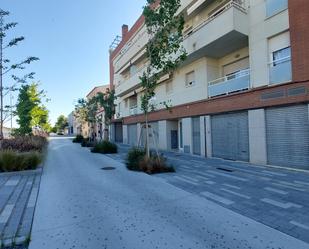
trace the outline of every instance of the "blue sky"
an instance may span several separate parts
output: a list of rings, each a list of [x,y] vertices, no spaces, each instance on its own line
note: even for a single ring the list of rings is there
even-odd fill
[[[110,1],[106,0],[1,0],[0,8],[12,12],[8,21],[16,21],[20,24],[10,32],[12,36],[25,36],[26,40],[19,46],[7,52],[8,57],[14,61],[18,61],[30,55],[39,57],[40,61],[28,67],[24,72],[36,71],[36,81],[41,81],[41,88],[46,90],[48,95],[52,100],[46,105],[50,111],[50,118],[53,124],[60,114],[68,114],[74,109],[74,103],[78,98],[83,97],[95,86],[109,83],[109,46],[116,35],[121,35],[121,24],[127,24],[131,27],[142,11],[142,7],[146,1],[140,0],[133,0],[129,1],[119,0]],[[4,85],[10,84],[7,77]]]

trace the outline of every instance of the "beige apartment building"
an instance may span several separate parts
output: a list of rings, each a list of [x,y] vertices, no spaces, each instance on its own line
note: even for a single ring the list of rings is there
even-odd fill
[[[156,104],[167,100],[172,104],[171,112],[158,105],[156,111],[150,114],[149,118],[160,149],[165,150],[174,150],[206,157],[212,157],[250,162],[265,165],[275,165],[309,170],[309,21],[309,0],[183,0],[180,11],[185,16],[184,40],[183,44],[188,54],[188,58],[171,76],[167,75],[162,77],[156,90]],[[147,64],[145,45],[148,39],[142,15],[130,29],[125,24],[122,28],[122,37],[117,44],[112,47],[110,54],[111,85],[117,94],[115,119],[112,129],[112,138],[117,142],[133,145],[137,145],[144,118],[140,106],[140,98],[142,94],[139,78]]]

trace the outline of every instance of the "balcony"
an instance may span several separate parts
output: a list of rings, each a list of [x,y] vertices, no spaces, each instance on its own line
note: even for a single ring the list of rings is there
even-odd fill
[[[216,58],[220,58],[232,52],[247,46],[248,44],[249,21],[246,9],[242,1],[237,1],[233,0],[217,10],[213,13],[205,20],[197,26],[192,29],[189,33],[184,36],[184,46],[188,54],[188,58],[187,63],[205,56]]]
[[[211,97],[219,96],[241,91],[249,89],[250,85],[250,69],[245,69],[247,70],[242,70],[229,75],[215,80],[208,83],[208,96]]]
[[[292,71],[291,58],[289,55],[288,57],[282,58],[278,60],[270,62],[269,65],[269,70],[270,84],[277,84],[284,83],[292,81]]]
[[[288,0],[266,0],[266,17],[269,17],[274,15],[288,8]]]
[[[140,83],[140,78],[143,74],[147,67],[147,65],[144,65],[136,70],[134,74],[131,74],[129,78],[121,80],[120,82],[115,88],[116,95],[121,97],[122,96],[128,93],[136,88]]]

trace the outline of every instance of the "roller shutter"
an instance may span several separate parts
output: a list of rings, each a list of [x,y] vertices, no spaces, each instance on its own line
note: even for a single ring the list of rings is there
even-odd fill
[[[309,169],[309,132],[308,109],[308,105],[296,105],[298,106],[293,106],[277,108],[271,108],[266,110],[266,125],[267,147],[268,164],[304,169]]]
[[[131,125],[128,125],[128,144],[133,145],[131,146],[136,146],[137,144],[137,125],[135,124]]]
[[[194,118],[192,118],[192,129],[193,147],[193,154],[200,155],[201,153],[201,146],[200,129],[200,118],[198,117]]]
[[[248,121],[248,112],[240,112],[242,113],[237,113],[218,115],[212,116],[211,120],[212,140],[212,148],[213,156],[215,157],[232,160],[249,161],[249,144]]]

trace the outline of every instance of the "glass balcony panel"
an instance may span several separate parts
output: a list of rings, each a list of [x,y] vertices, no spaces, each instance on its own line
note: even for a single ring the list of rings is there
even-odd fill
[[[272,16],[277,13],[288,8],[288,0],[266,0],[266,17],[268,17]]]
[[[208,88],[208,93],[209,97],[212,97],[231,93],[235,92],[249,89],[250,85],[250,74],[249,70],[245,70],[245,71],[235,73],[234,76],[230,75],[228,77],[224,77],[220,79],[210,82],[209,81]]]
[[[292,80],[292,71],[291,58],[289,57],[270,63],[270,84],[276,84],[288,82]]]

